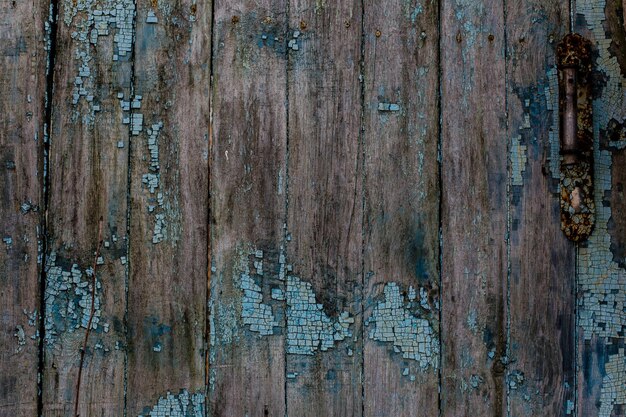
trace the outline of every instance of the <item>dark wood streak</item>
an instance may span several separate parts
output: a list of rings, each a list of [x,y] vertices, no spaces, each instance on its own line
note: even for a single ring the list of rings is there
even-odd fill
[[[506,231],[507,227],[507,148],[506,140],[505,35],[503,4],[497,1],[467,2],[446,1],[442,4],[441,67],[442,75],[442,214],[442,331],[441,416],[461,416],[469,410],[478,415],[501,416],[506,414],[506,393],[503,366],[494,362],[506,362],[507,261]]]
[[[39,412],[38,383],[39,347],[40,339],[30,339],[39,330],[41,297],[39,280],[41,266],[38,262],[38,241],[42,238],[40,226],[43,222],[43,146],[45,113],[46,67],[47,54],[40,43],[44,36],[44,23],[48,15],[47,3],[41,2],[3,1],[0,5],[0,117],[0,239],[10,238],[11,244],[0,240],[0,416],[33,417]],[[34,315],[35,322],[31,326],[25,312]],[[24,330],[24,340],[19,340],[20,329]],[[27,202],[26,211],[20,207]]]

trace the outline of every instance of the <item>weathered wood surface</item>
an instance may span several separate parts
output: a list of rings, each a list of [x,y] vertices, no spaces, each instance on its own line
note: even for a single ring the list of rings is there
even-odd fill
[[[510,196],[509,233],[510,252],[509,317],[509,341],[507,379],[510,416],[559,416],[572,415],[575,399],[575,248],[565,237],[560,228],[558,149],[552,145],[558,145],[558,97],[554,50],[557,43],[569,30],[569,2],[560,0],[552,1],[529,1],[507,2],[507,98]]]
[[[306,416],[329,415],[357,416],[362,414],[362,265],[362,234],[363,192],[361,124],[362,101],[361,78],[362,4],[358,1],[311,3],[307,1],[292,0],[289,5],[289,28],[288,39],[292,39],[289,55],[288,98],[289,102],[287,193],[288,203],[286,227],[288,235],[286,250],[288,261],[293,264],[293,278],[288,277],[288,298],[290,283],[296,296],[288,304],[287,352],[297,353],[287,355],[286,372],[291,374],[287,382],[287,412],[291,415]],[[327,317],[328,321],[321,332],[314,328]],[[305,347],[310,334],[313,340],[313,349]]]
[[[385,3],[368,1],[364,3],[364,135],[365,214],[364,221],[364,306],[365,318],[371,317],[364,331],[364,416],[437,416],[439,407],[438,392],[440,343],[439,331],[439,173],[437,160],[439,131],[438,82],[438,2]],[[395,337],[384,336],[382,332],[393,325]],[[404,319],[408,319],[412,326],[405,326]]]
[[[130,260],[128,288],[128,361],[126,402],[129,415],[145,415],[164,406],[177,407],[186,400],[195,414],[205,410],[205,349],[208,255],[208,208],[209,102],[211,42],[211,3],[186,0],[176,2],[137,2],[137,9],[132,94],[128,99],[131,103],[130,207],[129,244]],[[142,116],[142,128],[132,122]]]
[[[39,288],[41,264],[38,260],[38,243],[41,231],[43,188],[43,151],[45,111],[44,106],[47,53],[43,48],[44,24],[49,15],[46,5],[37,3],[2,1],[0,5],[0,127],[0,239],[0,351],[0,416],[37,416],[38,402],[38,388],[37,375],[39,364],[39,320],[41,294]]]
[[[104,13],[99,13],[93,3],[59,2],[54,49],[54,81],[50,133],[49,168],[45,268],[46,272],[43,346],[45,355],[42,383],[43,414],[47,416],[64,416],[74,414],[81,352],[91,314],[92,299],[95,294],[95,311],[82,373],[78,413],[82,415],[122,415],[124,408],[124,395],[126,284],[125,266],[119,258],[127,255],[127,232],[128,127],[122,124],[122,112],[117,95],[119,91],[128,94],[131,87],[131,63],[128,55],[115,62],[114,54],[122,55],[123,43],[115,40],[114,33],[129,29],[114,29]],[[91,278],[100,238],[104,241],[96,269],[96,289]],[[128,22],[128,15],[120,13],[115,16],[122,20],[118,26]],[[92,30],[97,19],[100,30]],[[117,146],[121,140],[125,147]]]
[[[235,1],[221,0],[214,3],[215,25],[213,41],[213,112],[211,160],[211,241],[210,350],[209,399],[211,415],[220,416],[245,415],[254,416],[285,416],[285,313],[281,301],[271,299],[271,287],[284,292],[284,254],[286,194],[287,99],[286,80],[287,75],[286,40],[287,27],[286,2],[282,0],[252,1]],[[266,313],[262,325],[260,320],[254,324],[256,311]]]
[[[573,9],[567,0],[354,2],[159,0],[59,0],[58,26],[52,20],[49,58],[45,32],[50,2],[3,2],[0,6],[3,67],[0,76],[2,183],[0,273],[0,416],[73,416],[80,359],[91,309],[91,269],[96,263],[96,319],[86,346],[78,410],[81,416],[123,415],[228,416],[463,416],[623,416],[626,406],[624,189],[626,181],[624,12],[622,0],[578,0]],[[554,47],[568,28],[572,12],[576,30],[594,40],[596,77],[595,126],[596,228],[589,241],[576,249],[560,232],[557,191],[559,175],[558,116]]]
[[[441,341],[442,345],[441,396],[441,416],[463,416],[469,409],[474,415],[506,416],[507,312],[507,164],[505,34],[503,3],[498,1],[449,1],[442,4],[441,29],[442,180],[442,212]]]

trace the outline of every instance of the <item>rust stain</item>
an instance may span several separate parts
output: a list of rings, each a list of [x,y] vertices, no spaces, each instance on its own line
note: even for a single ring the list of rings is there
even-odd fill
[[[561,165],[561,222],[562,230],[569,239],[575,242],[585,241],[592,232],[595,218],[595,203],[593,197],[593,192],[591,174],[591,165],[585,162],[581,162],[575,164]]]
[[[592,232],[595,218],[595,205],[593,193],[593,168],[592,164],[593,132],[591,81],[592,63],[591,54],[592,50],[590,42],[578,34],[567,34],[557,46],[556,54],[559,73],[559,101],[561,160],[560,178],[561,198],[561,227],[567,238],[577,243],[586,240]]]

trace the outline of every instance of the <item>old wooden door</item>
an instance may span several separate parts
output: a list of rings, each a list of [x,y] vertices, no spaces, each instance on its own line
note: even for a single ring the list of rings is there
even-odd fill
[[[399,0],[395,1],[259,0],[4,0],[0,1],[0,191],[0,416],[447,416],[624,416],[626,412],[626,198],[626,35],[622,0]],[[596,227],[588,242],[575,245],[564,238],[559,225],[559,125],[555,46],[571,27],[594,42],[594,160]]]

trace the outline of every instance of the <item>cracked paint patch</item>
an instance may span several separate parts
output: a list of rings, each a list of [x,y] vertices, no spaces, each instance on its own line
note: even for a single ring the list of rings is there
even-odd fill
[[[512,138],[510,153],[511,162],[512,178],[512,185],[516,186],[523,186],[523,173],[525,169],[527,162],[527,146],[521,144],[521,135]]]
[[[160,397],[156,405],[151,408],[144,409],[144,413],[137,417],[203,417],[205,413],[205,394],[198,392],[192,394],[187,390],[183,388],[177,396],[168,392],[164,397]]]
[[[626,381],[624,380],[626,375],[626,357],[624,349],[620,348],[617,355],[610,355],[608,361],[605,366],[606,376],[602,379],[600,416],[610,416],[616,404],[626,404]]]
[[[241,281],[241,288],[243,291],[242,312],[241,314],[244,324],[248,325],[250,330],[259,333],[264,336],[273,334],[273,328],[279,325],[275,318],[269,305],[262,303],[263,296],[261,287],[259,287],[248,273],[242,273],[240,277]]]
[[[548,132],[549,144],[549,161],[550,171],[553,179],[560,180],[560,141],[559,136],[560,134],[558,112],[559,107],[558,86],[558,70],[555,64],[547,69],[547,82],[544,88],[544,92],[546,108],[552,114],[550,127]]]
[[[143,174],[142,179],[143,186],[149,191],[150,195],[148,199],[148,213],[154,213],[155,221],[152,237],[152,243],[157,244],[165,240],[167,224],[164,208],[165,200],[163,193],[158,191],[161,185],[159,154],[159,139],[160,133],[164,124],[160,121],[146,129],[149,160],[148,173]],[[131,106],[139,109],[141,97],[137,95]]]
[[[134,34],[135,2],[131,0],[109,0],[105,1],[89,0],[64,0],[64,6],[65,13],[64,20],[65,24],[73,28],[71,35],[76,44],[74,58],[77,62],[77,73],[74,79],[74,85],[72,93],[72,102],[76,107],[83,99],[87,104],[87,113],[82,115],[82,119],[85,124],[91,126],[95,119],[95,113],[101,111],[100,104],[96,95],[97,87],[97,78],[91,63],[94,58],[91,54],[92,46],[96,46],[100,37],[111,35],[111,28],[115,28],[114,41],[113,62],[123,59],[128,60],[133,47]],[[81,114],[77,108],[72,115],[72,120],[76,121],[81,117]]]
[[[92,294],[92,277],[93,271],[90,267],[83,271],[78,264],[72,264],[69,268],[56,264],[57,258],[56,252],[52,252],[48,258],[46,266],[46,288],[44,297],[45,301],[45,332],[44,341],[47,346],[56,346],[57,336],[62,333],[67,332],[71,333],[81,328],[87,329],[91,312]],[[100,299],[101,285],[100,281],[96,277],[95,306],[94,315],[91,326],[92,331],[99,329],[101,316],[101,303]],[[104,323],[101,328],[104,332],[108,332],[109,325]]]
[[[129,125],[131,136],[137,136],[143,129],[143,114],[135,112],[141,108],[142,95],[137,95],[124,101],[124,93],[120,91],[117,95],[123,112],[123,116],[122,123],[125,125]],[[123,141],[121,145],[118,141],[118,148],[123,148]]]
[[[431,324],[428,320],[417,316],[412,312],[415,302],[411,300],[407,301],[401,293],[397,283],[392,282],[385,285],[384,292],[384,300],[376,305],[371,315],[365,322],[366,326],[373,326],[369,331],[369,338],[378,341],[393,344],[395,352],[402,353],[402,358],[416,360],[422,369],[432,368],[437,369],[439,365],[439,341]]]
[[[626,324],[626,272],[615,263],[610,248],[610,236],[608,232],[608,223],[611,217],[611,204],[601,204],[612,189],[611,172],[612,154],[599,144],[600,131],[606,131],[611,120],[624,120],[626,113],[625,99],[623,88],[625,81],[621,74],[618,60],[610,51],[611,39],[607,38],[604,27],[606,0],[579,0],[577,3],[578,13],[584,17],[588,27],[597,43],[598,56],[596,60],[596,70],[603,74],[604,84],[600,99],[594,100],[594,195],[596,204],[596,223],[594,231],[587,242],[587,246],[579,248],[579,303],[578,324],[582,327],[585,340],[589,341],[596,336],[613,348],[620,345],[617,355],[610,356],[606,364],[601,393],[599,417],[609,417],[617,406],[626,404],[625,392],[626,380],[623,364],[625,357],[623,347]]]
[[[297,276],[288,276],[286,297],[287,303],[287,353],[297,354],[312,355],[318,350],[325,351],[333,347],[335,342],[352,336],[349,326],[354,323],[354,318],[350,317],[348,312],[342,312],[337,319],[333,320],[323,311],[323,305],[318,303],[310,283],[302,281]]]
[[[241,315],[242,321],[252,331],[264,336],[279,334],[275,329],[285,325],[275,318],[286,313],[286,352],[290,354],[314,355],[316,351],[326,351],[334,347],[335,343],[352,336],[350,328],[355,319],[347,312],[343,312],[336,318],[331,318],[324,312],[323,305],[317,301],[312,285],[296,276],[289,274],[293,267],[287,263],[283,247],[278,254],[277,263],[265,259],[264,251],[257,249],[250,250],[241,254],[238,267],[240,288],[243,293]],[[275,313],[269,303],[264,301],[264,297],[272,300],[276,303]],[[269,294],[264,296],[263,287],[265,283],[270,285]]]

